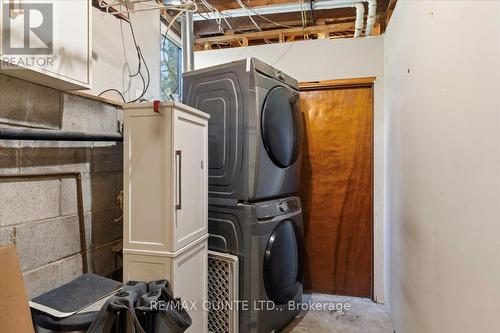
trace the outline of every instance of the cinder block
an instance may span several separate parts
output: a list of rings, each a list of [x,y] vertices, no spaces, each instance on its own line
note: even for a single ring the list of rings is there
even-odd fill
[[[91,216],[91,223],[92,243],[94,247],[103,245],[104,244],[121,239],[123,236],[123,225],[121,219],[115,222],[120,216],[119,209],[115,208],[111,208],[97,212],[93,212]]]
[[[0,118],[6,123],[45,128],[56,129],[60,127],[61,117],[61,93],[56,90],[34,84],[21,80],[9,77],[5,75],[0,75]]]
[[[38,220],[51,218],[59,216],[60,208],[60,180],[45,180],[43,181],[31,181],[9,182],[0,183],[0,226],[4,226]]]
[[[113,133],[117,132],[118,128],[117,123],[116,107],[105,103],[67,93],[63,93],[63,106],[62,129],[73,131],[94,132]]]
[[[61,184],[61,216],[64,216],[77,214],[77,207],[76,184],[76,180],[71,178],[62,179]]]
[[[92,214],[91,212],[87,212],[84,216],[85,227],[86,235],[86,249],[88,250],[92,248]],[[90,258],[90,254],[88,257]]]
[[[88,173],[90,169],[90,162],[91,156],[89,147],[64,147],[59,143],[39,142],[35,145],[23,142],[20,154],[20,167],[22,172],[32,173],[49,172],[75,172]]]
[[[16,140],[12,141],[8,140],[0,140],[0,174],[4,175],[7,174],[13,174],[19,172],[19,149],[20,143]]]
[[[90,206],[92,211],[96,211],[116,206],[115,185],[115,176],[112,174],[92,174],[90,181],[90,193],[91,201]]]
[[[117,267],[115,261],[118,260],[115,253],[112,250],[112,246],[116,243],[114,242],[95,248],[92,252],[92,256],[94,271],[94,273],[100,275],[105,276],[109,276]]]
[[[121,171],[123,168],[123,143],[117,143],[113,146],[99,147],[93,147],[92,152],[92,163],[91,168],[92,172],[112,172]]]
[[[21,268],[25,271],[56,261],[74,254],[80,252],[79,225],[77,216],[66,217],[29,223],[16,227],[16,242]]]
[[[77,208],[76,185],[76,180],[71,178],[67,178],[62,180],[61,185],[61,216],[64,216],[77,214]],[[92,199],[91,194],[91,179],[89,174],[83,174],[82,177],[82,190],[84,210],[86,212],[91,210]]]
[[[78,254],[37,268],[33,270],[28,271],[23,274],[29,300],[51,290],[69,282],[78,277],[82,274],[82,262],[80,254]]]
[[[10,226],[6,227],[0,227],[0,246],[2,246],[12,244],[15,242],[15,231],[14,227]]]

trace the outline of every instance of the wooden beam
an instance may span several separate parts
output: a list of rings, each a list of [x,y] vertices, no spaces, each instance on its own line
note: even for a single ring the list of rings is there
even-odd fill
[[[376,77],[362,77],[364,78],[341,79],[328,80],[322,81],[300,82],[299,85],[300,90],[318,90],[323,89],[344,87],[351,86],[369,86],[373,85],[374,81],[375,81]]]
[[[324,30],[320,32],[318,32],[318,39],[326,39],[330,37],[330,31],[327,29]]]
[[[386,27],[387,27],[392,16],[392,14],[394,10],[397,3],[397,0],[390,0],[386,10],[385,19],[384,30],[381,32],[385,32]]]
[[[354,30],[354,22],[349,22],[347,23],[342,23],[338,24],[317,26],[301,28],[278,29],[272,30],[238,34],[200,38],[196,39],[196,44],[205,44],[206,42],[213,43],[234,41],[236,39],[241,39],[245,38],[249,40],[269,38],[280,38],[280,36],[289,37],[294,36],[298,36],[306,34],[328,33],[342,31],[349,31]]]
[[[300,12],[294,13],[286,13],[269,15],[265,15],[264,17],[274,22],[285,25],[285,27],[279,27],[263,18],[258,16],[253,16],[254,21],[264,30],[268,29],[287,28],[286,26],[298,27],[302,27],[302,22]],[[315,17],[317,20],[317,24],[324,22],[326,25],[340,22],[337,21],[355,21],[355,8],[339,8],[339,9],[315,11]],[[216,20],[203,20],[201,21],[195,21],[194,24],[195,32],[201,36],[213,33],[218,33],[219,29]],[[255,31],[255,26],[249,17],[239,17],[235,18],[226,18],[232,27],[236,28],[240,31],[250,30]],[[220,25],[225,29],[229,29],[229,27],[223,20]],[[308,17],[308,25],[312,24]]]

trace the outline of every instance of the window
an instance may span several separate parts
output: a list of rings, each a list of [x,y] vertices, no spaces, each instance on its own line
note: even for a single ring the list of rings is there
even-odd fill
[[[181,94],[182,84],[182,72],[181,68],[182,56],[182,52],[180,39],[170,30],[167,34],[166,25],[162,23],[162,30],[160,52],[161,52],[160,57],[161,65],[160,63],[161,77],[161,100],[177,100]]]

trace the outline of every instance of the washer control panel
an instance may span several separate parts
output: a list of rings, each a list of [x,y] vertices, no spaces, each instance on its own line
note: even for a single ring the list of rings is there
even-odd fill
[[[256,212],[257,218],[262,219],[272,218],[278,216],[295,212],[301,208],[300,199],[296,197],[290,197],[292,198],[280,199],[263,203],[256,203]]]

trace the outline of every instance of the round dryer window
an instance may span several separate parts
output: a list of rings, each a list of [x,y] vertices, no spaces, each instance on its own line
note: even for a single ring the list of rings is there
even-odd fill
[[[269,298],[277,304],[284,304],[293,299],[301,287],[302,283],[302,236],[300,231],[293,221],[289,220],[285,220],[277,225],[270,236],[266,250],[264,260],[264,282],[266,291]]]
[[[292,165],[297,159],[300,154],[302,137],[302,122],[300,110],[298,103],[299,103],[298,93],[289,90],[282,86],[278,86],[271,89],[267,95],[264,104],[262,112],[261,123],[263,143],[268,154],[274,163],[281,168],[286,168]]]

